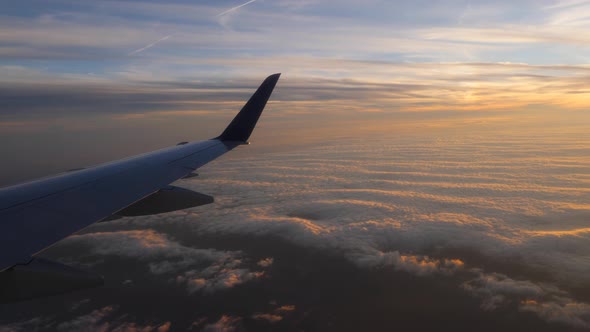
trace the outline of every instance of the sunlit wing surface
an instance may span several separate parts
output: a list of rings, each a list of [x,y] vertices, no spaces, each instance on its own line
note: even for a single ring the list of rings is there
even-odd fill
[[[4,302],[63,292],[74,289],[102,284],[102,278],[55,263],[35,258],[36,254],[64,238],[94,223],[119,217],[155,214],[211,203],[212,197],[168,185],[176,180],[193,176],[195,170],[236,147],[247,142],[281,74],[273,74],[266,79],[221,135],[213,139],[195,142],[184,142],[172,147],[85,169],[65,173],[57,176],[0,189],[0,272],[0,301]],[[31,289],[33,284],[40,289]],[[43,283],[41,288],[36,280]],[[54,284],[47,280],[55,280]]]

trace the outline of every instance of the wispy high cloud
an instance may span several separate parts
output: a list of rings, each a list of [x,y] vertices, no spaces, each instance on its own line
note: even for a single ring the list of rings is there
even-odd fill
[[[140,53],[144,51],[153,47],[159,43],[168,39],[174,36],[174,34],[172,34],[163,37],[141,48],[135,50],[129,53],[128,55],[135,55]]]
[[[587,55],[578,49],[590,43],[581,27],[560,22],[559,15],[571,16],[572,6],[551,7],[524,2],[516,4],[507,2],[489,3],[471,2],[468,11],[474,18],[457,27],[457,13],[465,12],[466,6],[456,3],[418,8],[410,3],[402,3],[397,7],[381,3],[377,14],[370,4],[359,15],[349,16],[357,7],[353,2],[342,2],[339,11],[332,14],[321,2],[307,1],[304,7],[293,6],[291,1],[266,3],[256,11],[247,11],[238,17],[240,29],[221,29],[212,18],[224,16],[254,2],[249,1],[223,11],[216,5],[143,3],[139,6],[110,2],[101,5],[101,11],[70,12],[46,14],[41,6],[39,16],[8,15],[0,24],[0,58],[19,61],[18,66],[33,71],[41,71],[31,61],[41,59],[53,60],[88,59],[86,71],[94,75],[80,75],[79,69],[69,70],[62,66],[44,74],[49,81],[67,76],[77,79],[76,85],[100,78],[137,81],[160,79],[169,81],[208,80],[217,83],[234,77],[253,78],[288,67],[292,79],[330,83],[334,79],[351,82],[413,85],[416,89],[404,97],[393,94],[379,98],[372,109],[395,109],[390,103],[396,100],[418,109],[457,107],[462,110],[485,108],[510,108],[509,101],[519,107],[534,104],[546,104],[580,108],[588,105],[583,87],[587,75],[581,64],[587,63]],[[567,76],[547,67],[569,65]],[[403,12],[412,11],[413,22],[404,21]],[[4,81],[23,79],[17,75],[2,75]],[[330,93],[341,98],[353,95],[341,91]],[[153,31],[177,31],[162,37]],[[141,63],[127,55],[144,55]],[[166,49],[155,47],[161,42],[167,42]],[[381,18],[380,14],[392,16],[397,20]],[[129,53],[129,45],[141,45],[134,50]],[[313,99],[314,95],[292,94]],[[575,8],[578,14],[583,11],[578,3]],[[96,59],[112,59],[108,63]]]
[[[227,14],[237,10],[258,0],[251,0],[242,4],[231,8],[220,13],[216,15],[216,17],[220,17]]]

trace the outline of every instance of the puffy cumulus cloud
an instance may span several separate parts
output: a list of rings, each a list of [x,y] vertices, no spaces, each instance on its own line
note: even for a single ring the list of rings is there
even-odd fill
[[[287,313],[295,311],[296,307],[295,305],[282,305],[274,310],[275,312],[280,313]]]
[[[488,274],[480,272],[478,277],[463,284],[463,288],[468,291],[475,294],[483,299],[482,308],[486,310],[494,310],[507,301],[511,301],[515,298],[533,298],[538,299],[556,291],[554,288],[546,289],[541,286],[530,281],[520,281],[514,280],[504,275],[496,273]]]
[[[288,315],[295,311],[296,307],[293,305],[283,305],[275,308],[269,313],[257,313],[251,316],[253,319],[265,321],[271,324],[277,323],[281,321]],[[275,302],[270,304],[276,304]]]
[[[281,316],[273,314],[254,314],[256,315],[252,315],[252,318],[260,320],[264,320],[272,324],[272,323],[276,323],[281,321],[283,320],[283,316]]]
[[[266,321],[270,323],[275,323],[280,322],[283,318],[282,316],[274,314],[264,313],[262,314],[258,314],[252,315],[252,318],[258,320],[262,320]]]
[[[176,277],[176,283],[185,284],[190,293],[201,291],[208,293],[212,293],[216,291],[230,288],[248,281],[260,278],[264,276],[264,272],[252,272],[247,269],[241,269],[231,268],[227,266],[213,265],[204,270],[193,270],[186,272],[182,275]]]
[[[257,264],[257,265],[265,268],[271,266],[273,264],[274,260],[275,259],[271,257],[260,260]]]
[[[172,324],[171,322],[165,322],[157,324],[152,324],[144,325],[137,323],[124,321],[125,315],[118,317],[115,314],[117,310],[117,306],[107,306],[100,309],[94,310],[87,314],[75,318],[71,320],[59,323],[54,327],[58,331],[62,331],[67,332],[72,331],[87,331],[100,332],[104,331],[119,332],[127,331],[132,332],[169,332]],[[38,325],[35,329],[39,329]]]
[[[168,321],[159,323],[143,325],[139,323],[126,321],[127,314],[117,315],[118,307],[110,305],[94,310],[86,314],[80,315],[67,321],[57,320],[53,317],[38,317],[27,321],[15,323],[4,326],[0,326],[0,331],[5,332],[52,330],[63,332],[87,331],[92,332],[167,332],[171,330],[172,323]]]
[[[584,259],[590,252],[586,222],[590,211],[590,190],[584,189],[590,181],[586,174],[590,169],[583,153],[583,145],[590,142],[572,140],[570,134],[556,132],[540,137],[534,133],[521,137],[507,134],[501,141],[483,132],[478,136],[467,135],[446,138],[428,137],[406,137],[359,142],[345,140],[299,151],[269,154],[262,160],[239,157],[202,169],[200,179],[182,181],[182,185],[216,196],[217,209],[196,209],[160,217],[150,217],[152,221],[181,222],[191,226],[197,234],[242,234],[278,236],[304,246],[336,250],[354,261],[382,264],[388,261],[399,266],[420,266],[419,271],[432,271],[445,267],[445,257],[428,258],[431,249],[469,249],[495,259],[519,258],[528,267],[542,270],[561,281],[584,283],[584,271],[590,270],[590,264]],[[456,256],[447,259],[458,259],[469,265],[465,258]]]
[[[154,326],[150,325],[140,325],[136,323],[124,323],[117,326],[110,331],[115,332],[169,332],[172,325],[171,322],[166,322],[159,325]]]
[[[0,332],[24,332],[34,330],[47,329],[51,328],[52,324],[52,317],[36,317],[31,319],[23,321],[0,325]]]
[[[236,331],[240,328],[240,323],[242,319],[238,317],[234,317],[226,315],[224,315],[216,322],[211,324],[205,325],[201,331],[208,332],[231,332]]]
[[[81,307],[88,304],[92,300],[88,299],[84,299],[79,301],[78,301],[72,304],[70,308],[70,311],[73,312],[80,308]]]
[[[567,293],[550,284],[533,282],[526,280],[514,280],[502,274],[494,273],[487,274],[477,270],[477,277],[463,284],[463,288],[467,291],[482,299],[481,307],[485,310],[494,310],[509,303],[516,304],[520,310],[534,313],[546,321],[562,323],[576,327],[590,328],[590,305],[586,303],[575,300]]]
[[[397,270],[408,272],[420,276],[429,275],[437,273],[448,275],[450,275],[464,268],[464,262],[458,259],[433,259],[427,256],[411,255],[402,255],[397,251],[392,252],[382,252],[377,255],[368,255],[360,257],[355,257],[355,261],[362,266],[369,266],[373,267],[384,266],[392,266]]]
[[[88,255],[114,255],[143,260],[150,262],[150,271],[157,274],[166,273],[182,269],[195,264],[213,262],[221,260],[230,260],[237,256],[240,252],[226,252],[209,249],[198,249],[185,246],[171,240],[164,234],[148,229],[143,230],[137,230],[110,232],[97,232],[71,236],[63,241],[60,245],[82,246],[89,247]]]
[[[470,280],[462,286],[467,292],[482,298],[482,308],[489,310],[512,305],[536,312],[542,318],[571,315],[585,321],[584,315],[572,308],[585,308],[585,299],[572,296],[572,288],[587,284],[584,277],[590,265],[586,258],[590,255],[587,221],[590,214],[589,166],[586,151],[590,142],[586,134],[554,131],[541,134],[523,131],[521,135],[507,134],[498,139],[486,133],[429,137],[388,137],[361,142],[351,139],[301,149],[248,157],[246,148],[201,169],[199,178],[179,181],[180,185],[215,196],[216,205],[155,216],[123,219],[120,223],[126,226],[156,227],[173,225],[195,236],[268,236],[281,238],[295,244],[341,255],[361,267],[389,267],[417,275],[453,275]],[[174,275],[171,279],[192,292],[209,292],[263,277],[263,267],[254,260],[247,268],[241,253],[190,248],[152,230],[139,231],[97,232],[74,236],[60,245],[86,245],[92,254],[128,256],[146,262],[152,273]],[[519,265],[517,274],[511,275],[515,270],[510,262]],[[541,274],[546,283],[535,281]]]
[[[563,323],[577,327],[584,328],[590,328],[590,304],[577,302],[569,298],[557,298],[552,301],[541,302],[534,300],[524,300],[520,305],[520,310],[532,312],[544,319],[550,322],[554,322]]]
[[[417,275],[455,275],[472,280],[463,286],[472,294],[483,298],[483,308],[491,309],[532,299],[541,303],[560,303],[556,298],[572,298],[571,303],[577,303],[569,293],[572,288],[587,283],[583,276],[590,266],[586,258],[590,253],[586,220],[590,214],[590,191],[584,188],[590,183],[585,147],[589,142],[587,136],[556,131],[541,135],[526,131],[521,135],[507,134],[499,139],[485,133],[437,137],[400,137],[365,141],[343,140],[297,151],[280,152],[256,158],[237,155],[202,169],[198,180],[181,180],[181,185],[216,196],[217,209],[196,209],[159,216],[126,220],[132,224],[178,223],[190,227],[200,236],[247,235],[280,237],[298,245],[338,253],[362,267],[388,266]],[[519,262],[518,280],[511,278],[507,262]],[[540,275],[544,275],[545,285],[534,280]],[[498,265],[504,274],[493,274]],[[489,274],[472,270],[476,266]],[[469,253],[483,256],[482,261]]]
[[[111,327],[110,323],[104,320],[113,313],[117,309],[112,306],[107,306],[100,309],[95,310],[88,314],[80,316],[72,320],[61,323],[55,328],[59,331],[80,331],[84,330],[89,331],[95,331],[97,332],[108,331]]]
[[[234,251],[220,251],[212,249],[198,249],[185,246],[171,240],[164,234],[152,230],[151,229],[112,232],[98,232],[72,236],[59,245],[68,246],[84,246],[89,248],[85,256],[101,255],[116,255],[146,262],[151,273],[159,275],[178,274],[173,280],[177,283],[185,286],[190,293],[198,291],[210,292],[231,288],[242,283],[262,277],[265,272],[257,271],[251,271],[243,266],[242,253]],[[69,259],[76,260],[85,258],[77,256]]]

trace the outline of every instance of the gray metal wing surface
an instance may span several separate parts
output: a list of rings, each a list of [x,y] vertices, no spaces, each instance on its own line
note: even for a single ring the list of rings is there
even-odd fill
[[[168,148],[85,169],[69,172],[52,177],[0,189],[0,272],[0,299],[3,291],[7,291],[6,276],[17,267],[30,265],[36,254],[64,238],[96,222],[106,219],[147,198],[151,198],[150,205],[163,195],[155,195],[174,181],[191,175],[195,170],[236,147],[246,143],[281,74],[273,74],[266,79],[222,134],[210,140],[184,143]],[[183,194],[183,190],[176,190],[171,193]],[[9,279],[15,281],[13,275]]]

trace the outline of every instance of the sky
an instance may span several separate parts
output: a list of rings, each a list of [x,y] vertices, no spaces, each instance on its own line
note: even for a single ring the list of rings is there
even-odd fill
[[[5,185],[63,170],[74,164],[93,164],[181,141],[207,138],[218,133],[256,86],[269,74],[282,71],[281,89],[277,90],[265,120],[270,128],[281,128],[283,141],[353,135],[396,131],[418,126],[464,125],[495,123],[495,128],[558,124],[587,125],[588,39],[586,35],[590,6],[586,1],[411,1],[285,1],[258,0],[253,2],[208,1],[18,1],[4,5],[0,22],[0,100],[1,151],[14,156],[5,166],[11,174],[0,182]],[[41,159],[60,154],[54,165],[39,162],[24,169],[30,149],[41,150]],[[83,149],[89,145],[105,152],[110,145],[110,152],[84,156]],[[265,136],[273,129],[260,129],[264,141],[278,135]],[[391,124],[410,123],[401,129]]]
[[[105,287],[40,300],[0,306],[0,331],[52,330],[139,331],[389,330],[396,329],[461,331],[490,330],[576,331],[590,329],[590,285],[586,277],[590,262],[589,220],[590,68],[590,0],[494,1],[262,0],[242,1],[21,1],[4,4],[0,16],[0,152],[3,156],[1,186],[124,157],[192,140],[216,137],[266,76],[279,72],[283,73],[249,144],[202,168],[198,177],[177,184],[216,197],[215,204],[151,217],[126,218],[90,227],[44,252],[42,256],[105,275]]]

